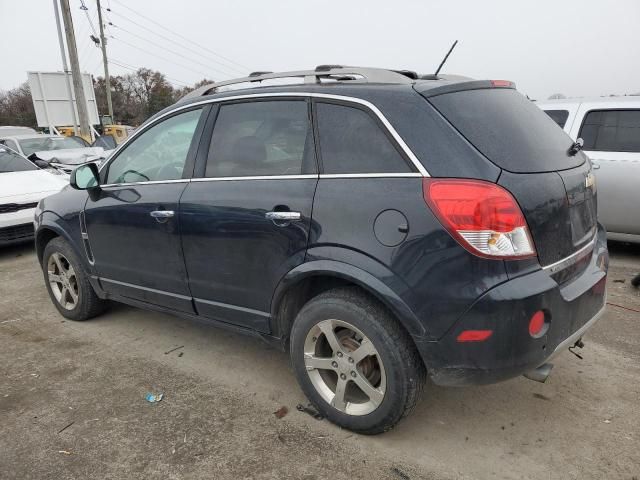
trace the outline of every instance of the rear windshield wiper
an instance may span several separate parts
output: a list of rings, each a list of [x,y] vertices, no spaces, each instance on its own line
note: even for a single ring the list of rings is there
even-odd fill
[[[584,142],[582,138],[578,138],[570,147],[567,152],[569,156],[575,156],[579,151],[583,149]]]

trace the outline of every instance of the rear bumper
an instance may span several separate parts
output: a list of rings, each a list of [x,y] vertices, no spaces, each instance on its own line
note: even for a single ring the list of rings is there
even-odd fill
[[[584,270],[566,282],[566,271],[555,271],[543,269],[512,279],[493,288],[480,297],[440,340],[432,341],[416,338],[416,343],[434,383],[441,385],[469,385],[493,383],[515,377],[536,368],[576,342],[603,314],[606,303],[606,277],[608,265],[608,253],[606,243],[606,233],[600,228],[590,254],[581,260]],[[540,310],[544,312],[548,323],[543,335],[535,338],[529,334],[529,322],[533,314]],[[465,330],[492,330],[491,336],[485,341],[459,343],[456,338]]]

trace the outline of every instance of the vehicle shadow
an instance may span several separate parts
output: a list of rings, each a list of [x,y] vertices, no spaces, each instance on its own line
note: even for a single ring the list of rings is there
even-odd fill
[[[35,253],[35,247],[33,241],[28,242],[0,247],[0,261],[25,255],[29,255]]]
[[[607,242],[610,253],[616,255],[623,255],[636,256],[640,257],[640,244],[616,241],[612,240],[608,240]]]

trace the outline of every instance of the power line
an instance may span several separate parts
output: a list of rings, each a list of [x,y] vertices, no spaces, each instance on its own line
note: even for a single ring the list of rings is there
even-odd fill
[[[88,24],[91,30],[94,34],[92,39],[90,35],[90,41],[86,43],[83,43],[79,53],[80,63],[83,63],[88,60],[86,53],[92,49],[87,50],[87,43],[92,46],[96,47],[98,46],[93,39],[94,38],[98,39],[95,28],[93,25],[95,18],[97,14],[97,11],[93,13],[93,22],[91,19],[88,12],[88,7],[85,6],[84,0],[80,0],[81,4],[80,9],[84,11],[86,18]],[[82,38],[86,33],[85,25],[83,24],[82,28],[82,32],[78,38]],[[90,54],[89,57],[93,55]]]
[[[178,37],[196,46],[209,52],[214,55],[243,69],[244,72],[250,71],[250,68],[226,57],[214,51],[199,44],[180,34],[173,31],[152,19],[144,15],[129,7],[119,0],[113,0],[117,3],[128,10],[145,19],[153,23],[161,28]]]
[[[223,72],[208,65],[198,61],[192,58],[187,57],[183,54],[174,50],[164,47],[163,46],[162,50],[173,54],[185,60],[196,63],[208,69],[216,70],[219,74]],[[146,39],[142,36],[114,24],[110,24],[115,28],[126,33],[146,42],[150,43],[153,45],[157,45],[157,43],[151,40]],[[225,72],[226,74],[231,75],[235,75]]]
[[[123,61],[116,59],[111,58],[108,60],[109,64],[113,64],[122,68],[136,72],[142,67],[136,67]],[[175,83],[180,84],[183,86],[190,86],[189,84],[179,80],[173,78],[163,74],[167,79]]]
[[[183,68],[191,71],[200,75],[203,75],[205,79],[208,75],[208,74],[191,68],[188,66],[178,63],[173,60],[158,55],[154,52],[141,48],[140,47],[121,39],[120,37],[116,37],[110,34],[110,38],[114,39],[132,48],[142,51],[142,52],[156,57],[171,64],[177,65]]]
[[[136,71],[143,67],[137,67],[124,61],[119,59],[115,59],[116,62],[121,64],[123,64],[119,66],[124,66],[124,67],[134,71]],[[169,79],[177,83],[183,84],[185,86],[189,86],[189,83],[170,77],[164,74],[161,75],[163,75],[168,79]],[[114,59],[110,59],[109,62],[110,62]]]
[[[115,63],[122,67],[133,71],[136,72],[141,68],[143,67],[136,67],[120,60],[115,60]],[[191,86],[187,83],[168,76],[164,74],[161,74],[167,79],[172,81],[172,82],[180,84],[184,86]],[[108,61],[110,62],[108,63],[112,63],[113,59]]]
[[[89,16],[88,7],[85,5],[84,0],[80,0],[81,5],[80,9],[83,10],[90,25],[92,31],[95,37],[97,37],[98,36]]]
[[[200,57],[215,64],[217,64],[226,69],[233,69],[233,72],[215,67],[213,69],[233,77],[237,76],[239,71],[241,75],[246,75],[246,71],[241,71],[239,68],[227,65],[220,62],[209,57],[204,56],[201,51],[198,51],[191,47],[186,46],[174,40],[127,17],[116,12],[109,12],[126,21],[131,23],[171,43],[199,56]],[[110,22],[109,25],[124,30],[123,28],[116,24]],[[150,41],[145,39],[146,41]]]

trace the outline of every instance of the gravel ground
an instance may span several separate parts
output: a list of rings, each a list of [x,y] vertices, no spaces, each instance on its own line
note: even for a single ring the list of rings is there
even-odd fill
[[[144,477],[159,479],[193,478],[324,479],[448,479],[452,478],[505,479],[640,479],[640,291],[630,285],[631,276],[640,271],[640,246],[613,244],[609,286],[609,307],[605,316],[586,337],[583,361],[567,352],[557,357],[551,378],[544,385],[521,378],[486,387],[448,389],[429,385],[414,414],[389,433],[374,437],[358,436],[295,410],[303,399],[284,354],[259,341],[202,324],[117,305],[100,318],[84,323],[65,321],[51,305],[31,246],[0,249],[0,478],[7,479],[127,479]],[[162,401],[153,405],[144,400],[146,393],[165,393]],[[289,411],[282,419],[273,414],[284,405]]]

